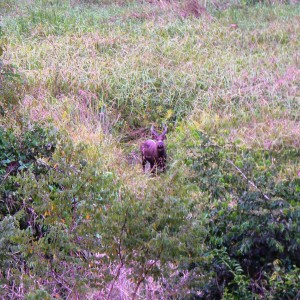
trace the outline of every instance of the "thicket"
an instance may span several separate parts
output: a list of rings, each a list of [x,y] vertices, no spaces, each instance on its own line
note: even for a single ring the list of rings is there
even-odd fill
[[[282,169],[286,167],[285,162],[289,160],[296,162],[300,154],[298,149],[279,151],[272,151],[241,149],[233,145],[218,145],[202,132],[193,131],[199,143],[190,148],[188,160],[196,174],[189,179],[197,183],[201,190],[205,192],[211,204],[208,214],[209,221],[208,237],[205,242],[209,249],[209,253],[213,256],[213,261],[210,266],[215,274],[204,289],[202,299],[249,299],[261,296],[268,299],[297,299],[299,295],[299,268],[300,262],[298,254],[300,245],[299,223],[300,211],[299,205],[300,197],[300,178],[281,178]]]
[[[130,268],[130,276],[135,283],[134,294],[149,275],[158,280],[177,270],[175,275],[166,281],[166,297],[176,290],[175,299],[248,299],[258,297],[277,299],[297,299],[299,292],[300,263],[299,259],[300,231],[299,225],[300,178],[280,178],[284,160],[299,157],[299,151],[295,150],[281,153],[238,149],[232,145],[218,145],[201,132],[191,128],[191,138],[194,142],[186,147],[188,154],[184,162],[193,172],[185,181],[169,179],[163,175],[158,180],[165,180],[163,185],[149,182],[148,189],[138,198],[114,172],[102,170],[101,149],[92,151],[85,145],[76,146],[64,135],[58,136],[55,131],[35,125],[31,128],[25,128],[18,137],[10,130],[1,128],[1,281],[3,297],[15,297],[28,294],[28,298],[58,296],[64,298],[78,298],[88,288],[104,288],[107,282],[106,295],[113,296],[113,283],[117,279],[122,268]],[[189,190],[201,190],[201,197],[191,200]],[[178,290],[178,282],[185,271],[189,274]],[[189,296],[184,296],[183,291],[188,291]]]
[[[27,294],[29,298],[57,294],[62,298],[77,297],[88,287],[103,287],[105,282],[117,279],[119,273],[113,274],[112,266],[120,270],[124,267],[129,268],[131,276],[136,283],[135,294],[147,275],[161,278],[161,273],[167,272],[169,263],[188,259],[191,251],[200,255],[201,251],[197,251],[201,245],[205,235],[205,231],[195,209],[196,203],[192,203],[187,197],[179,196],[180,186],[172,188],[173,196],[161,190],[149,189],[142,199],[138,199],[112,172],[103,170],[99,158],[97,163],[90,161],[93,156],[101,157],[97,151],[93,154],[86,155],[87,148],[83,145],[74,146],[72,142],[66,138],[60,143],[51,135],[44,135],[45,131],[40,128],[23,133],[25,137],[17,142],[22,148],[8,146],[11,142],[16,145],[17,136],[2,131],[4,156],[1,162],[2,179],[1,192],[2,196],[1,217],[1,267],[2,295],[14,297]]]

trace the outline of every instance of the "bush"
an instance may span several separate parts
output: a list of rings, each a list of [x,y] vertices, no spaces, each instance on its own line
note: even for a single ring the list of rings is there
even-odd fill
[[[296,288],[291,289],[289,285],[294,282],[299,274],[300,261],[298,256],[300,243],[299,223],[300,211],[299,207],[300,195],[300,178],[294,178],[279,180],[283,165],[277,165],[271,162],[277,160],[284,161],[284,157],[299,156],[298,150],[280,153],[255,150],[239,149],[232,146],[220,146],[210,139],[203,133],[194,131],[194,135],[198,137],[198,147],[192,149],[188,159],[192,165],[196,175],[190,180],[195,181],[211,200],[211,207],[209,213],[210,222],[207,243],[214,258],[213,268],[216,276],[210,283],[203,299],[221,299],[224,295],[224,299],[248,299],[257,294],[264,297],[276,297],[283,290],[290,290],[290,295],[281,296],[285,299],[295,298],[298,292]],[[279,278],[278,272],[291,279],[275,284],[274,278]]]
[[[5,204],[2,208],[2,216],[15,214],[14,220],[18,236],[13,231],[10,238],[12,248],[6,249],[3,261],[4,286],[7,293],[15,294],[14,286],[23,286],[23,293],[33,297],[36,284],[43,287],[42,293],[56,294],[64,298],[71,293],[75,295],[84,295],[86,286],[98,288],[102,287],[106,295],[110,295],[122,269],[129,269],[128,279],[134,284],[133,293],[136,295],[142,283],[150,276],[157,280],[171,271],[171,265],[183,263],[188,265],[192,258],[197,259],[203,251],[203,242],[206,236],[205,221],[198,218],[197,204],[184,195],[181,184],[173,183],[173,191],[170,195],[165,192],[165,185],[151,184],[142,197],[138,198],[113,172],[105,170],[105,157],[101,152],[101,145],[98,150],[83,144],[75,146],[70,139],[63,135],[57,140],[52,141],[53,145],[58,144],[53,154],[54,145],[50,152],[42,146],[49,144],[51,133],[40,128],[36,128],[23,133],[21,138],[9,132],[3,132],[4,151],[3,171],[6,167],[4,159],[19,163],[21,156],[23,169],[16,168],[15,173],[10,175],[12,179],[10,192],[14,197],[13,210],[6,210]],[[5,263],[13,257],[23,263],[18,267]],[[19,275],[23,269],[27,271],[26,280]],[[15,247],[21,250],[16,253],[11,250]]]
[[[17,193],[18,185],[16,182],[17,174],[30,169],[35,176],[39,176],[43,172],[47,171],[41,162],[44,159],[50,158],[55,148],[56,137],[56,133],[52,128],[45,129],[36,124],[29,128],[23,128],[20,134],[16,135],[13,128],[6,128],[0,127],[0,180],[1,178],[0,195],[3,200],[0,204],[0,219],[9,214],[12,215],[18,211],[22,205],[22,202]]]

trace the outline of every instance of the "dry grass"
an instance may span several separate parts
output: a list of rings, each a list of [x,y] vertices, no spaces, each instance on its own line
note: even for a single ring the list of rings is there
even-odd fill
[[[288,145],[292,145],[297,150],[300,146],[300,122],[281,119],[283,120],[267,120],[264,122],[258,122],[254,119],[252,123],[243,125],[237,129],[230,132],[229,140],[234,142],[238,141],[241,143],[253,148],[257,148],[269,150],[280,149],[284,148]]]
[[[178,276],[178,266],[172,264],[168,264],[170,278],[163,278],[159,281],[157,281],[151,276],[147,276],[141,285],[135,299],[140,300],[152,300],[169,299],[169,297],[181,297],[187,294],[188,290],[187,286],[192,279],[190,274],[186,271],[182,272],[179,280],[177,280]],[[86,295],[87,299],[95,300],[106,299],[110,292],[110,299],[114,299],[131,300],[137,283],[132,279],[134,274],[133,274],[131,269],[126,267],[121,268],[120,274],[116,279],[115,274],[118,269],[118,266],[111,266],[110,271],[115,278],[115,280],[111,282],[104,288],[97,291],[93,291]],[[103,275],[104,271],[99,267],[99,278]],[[158,269],[159,265],[157,265]]]

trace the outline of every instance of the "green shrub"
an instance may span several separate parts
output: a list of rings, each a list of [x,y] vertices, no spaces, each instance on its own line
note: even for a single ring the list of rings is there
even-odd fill
[[[197,210],[197,204],[186,196],[180,183],[172,182],[172,194],[165,193],[165,184],[150,183],[142,198],[138,198],[113,172],[104,169],[105,157],[101,152],[101,146],[96,150],[82,144],[75,146],[70,139],[65,136],[61,137],[54,153],[44,151],[42,145],[50,139],[40,127],[23,134],[21,142],[12,134],[3,133],[6,140],[13,141],[12,147],[2,146],[13,161],[17,155],[28,158],[27,166],[21,171],[17,170],[13,180],[15,197],[19,204],[14,206],[14,211],[6,211],[3,206],[3,214],[15,214],[16,227],[27,237],[22,240],[12,237],[12,245],[21,248],[15,257],[23,262],[22,266],[27,270],[26,282],[22,282],[23,278],[14,281],[17,286],[24,285],[24,294],[34,297],[33,291],[38,281],[49,294],[56,293],[65,299],[71,289],[76,294],[84,294],[86,286],[95,287],[112,285],[118,278],[111,266],[119,270],[126,268],[131,270],[128,276],[135,285],[134,292],[135,294],[148,275],[157,280],[169,273],[171,264],[189,264],[192,258],[196,261],[203,251],[203,242],[206,237],[205,219],[200,219]],[[14,266],[3,268],[4,278],[11,272],[11,280],[21,272]],[[12,286],[4,279],[5,287],[13,293]],[[12,251],[7,251],[4,262],[13,256]],[[95,252],[105,259],[96,259]],[[43,161],[43,171],[38,168]],[[99,268],[103,276],[99,280]],[[16,146],[20,144],[24,147],[20,149]],[[31,146],[35,152],[33,157]],[[37,154],[40,158],[34,159]]]
[[[213,268],[217,278],[211,280],[210,286],[204,295],[204,299],[221,299],[222,295],[226,299],[248,299],[257,294],[276,298],[280,290],[290,290],[290,295],[281,299],[289,299],[297,296],[297,289],[291,289],[289,285],[296,280],[300,264],[300,260],[298,255],[300,242],[299,223],[300,211],[299,207],[300,195],[299,189],[300,178],[293,178],[280,180],[278,176],[282,171],[283,165],[271,163],[278,160],[283,162],[285,157],[299,156],[298,150],[287,154],[267,151],[255,151],[238,149],[228,145],[219,146],[204,134],[196,131],[193,136],[198,136],[198,147],[193,148],[188,158],[191,162],[196,175],[192,179],[206,193],[211,200],[211,207],[208,213],[210,221],[207,243],[214,257]],[[291,275],[291,281],[282,281],[276,286],[274,279],[276,272],[276,262],[282,266],[281,273],[287,272],[283,277]]]
[[[1,182],[0,189],[0,193],[2,200],[0,204],[0,219],[1,219],[8,214],[12,215],[19,210],[22,203],[18,197],[16,179],[17,174],[30,169],[37,176],[46,171],[45,166],[41,163],[42,159],[51,157],[52,154],[55,148],[56,132],[52,129],[45,129],[36,124],[29,128],[23,128],[20,134],[15,134],[14,129],[0,127],[0,176]]]

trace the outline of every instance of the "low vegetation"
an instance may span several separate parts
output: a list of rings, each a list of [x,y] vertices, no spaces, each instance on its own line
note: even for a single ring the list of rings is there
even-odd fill
[[[299,42],[300,38],[299,5],[294,1],[101,1],[83,1],[10,0],[1,2],[0,57],[0,297],[4,299],[276,299],[298,299],[300,275],[300,159]],[[159,133],[167,123],[167,169],[156,176],[143,171],[139,144],[151,137],[150,128],[153,123]]]

